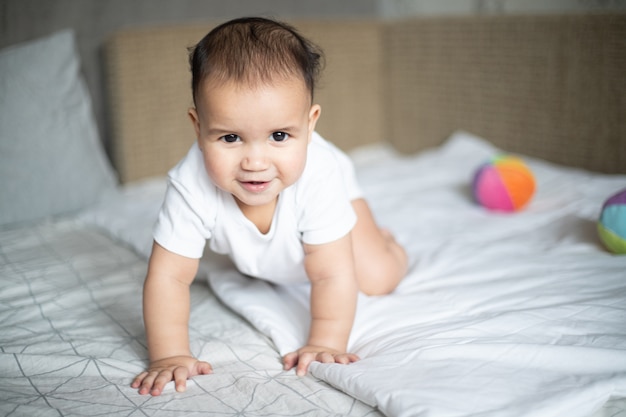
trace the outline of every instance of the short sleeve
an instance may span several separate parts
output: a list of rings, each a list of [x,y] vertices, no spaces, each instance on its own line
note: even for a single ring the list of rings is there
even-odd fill
[[[302,179],[298,185],[299,189],[297,193],[297,204],[300,208],[299,228],[302,235],[302,241],[307,244],[323,244],[337,240],[350,232],[356,223],[357,218],[352,206],[350,197],[343,176],[338,159],[332,150],[325,146],[311,147],[308,161]]]
[[[164,201],[159,214],[153,233],[154,240],[160,245],[169,251],[186,257],[200,259],[208,238],[210,240],[215,222],[216,204],[216,193],[215,188],[210,182],[205,172],[201,153],[195,143],[186,156],[169,173],[168,185]]]
[[[164,202],[160,211],[154,230],[153,236],[156,242],[167,250],[185,257],[198,259],[202,256],[206,240],[210,238],[210,230],[205,226],[202,218],[194,207],[195,205],[178,185],[170,181],[167,190]]]

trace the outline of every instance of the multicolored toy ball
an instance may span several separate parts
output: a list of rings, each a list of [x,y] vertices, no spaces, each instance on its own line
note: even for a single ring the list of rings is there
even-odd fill
[[[626,254],[626,189],[623,190],[608,198],[605,202],[602,208],[600,218],[598,222],[598,232],[601,239],[607,248],[611,251],[617,254]]]
[[[473,183],[473,194],[477,202],[489,210],[509,212],[518,211],[528,203],[534,194],[536,186],[534,176],[528,166],[518,157],[507,155],[498,155],[479,167],[474,176]]]

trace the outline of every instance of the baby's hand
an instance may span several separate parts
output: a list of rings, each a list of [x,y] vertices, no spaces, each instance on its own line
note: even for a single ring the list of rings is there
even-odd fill
[[[294,352],[289,353],[283,357],[284,369],[289,370],[297,365],[296,373],[299,377],[305,375],[311,362],[316,361],[324,363],[330,363],[347,364],[355,362],[360,359],[357,355],[349,353],[345,353],[332,349],[320,346],[307,345]]]
[[[212,370],[211,366],[208,362],[200,361],[190,356],[176,356],[152,362],[148,370],[136,376],[131,385],[132,388],[139,388],[139,394],[144,395],[149,393],[154,396],[160,395],[165,385],[174,379],[175,383],[176,391],[181,392],[185,391],[186,387],[186,380],[191,377],[198,375],[211,374]]]

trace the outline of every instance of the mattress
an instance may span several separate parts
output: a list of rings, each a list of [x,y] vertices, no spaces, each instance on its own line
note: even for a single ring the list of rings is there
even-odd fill
[[[474,169],[486,159],[502,151],[482,139],[459,132],[442,146],[411,156],[402,156],[385,147],[366,148],[353,153],[360,182],[380,225],[391,230],[406,248],[410,258],[410,272],[393,295],[360,298],[349,349],[363,358],[350,366],[313,363],[306,378],[282,370],[280,356],[304,344],[308,323],[307,285],[280,287],[240,275],[230,264],[207,255],[191,291],[190,343],[193,354],[212,363],[214,374],[192,378],[185,393],[176,393],[171,383],[160,397],[141,396],[129,386],[133,377],[147,366],[147,352],[141,314],[141,290],[151,243],[150,231],[166,188],[163,177],[128,185],[104,197],[99,204],[73,217],[0,232],[0,415],[128,416],[211,415],[562,416],[626,416],[626,257],[610,254],[599,240],[594,226],[603,200],[626,185],[626,176],[594,174],[525,157],[537,180],[537,192],[527,209],[505,215],[484,210],[473,201],[469,184]]]

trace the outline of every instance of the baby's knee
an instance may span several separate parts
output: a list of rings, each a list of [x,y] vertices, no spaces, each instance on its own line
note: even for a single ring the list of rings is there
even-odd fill
[[[361,269],[362,273],[357,276],[360,291],[369,296],[377,296],[386,295],[392,293],[406,274],[406,268],[396,262],[385,262],[377,264],[371,263],[366,267]]]
[[[382,296],[390,294],[394,291],[397,285],[382,285],[384,286],[376,285],[364,285],[360,290],[362,293],[368,296]]]

